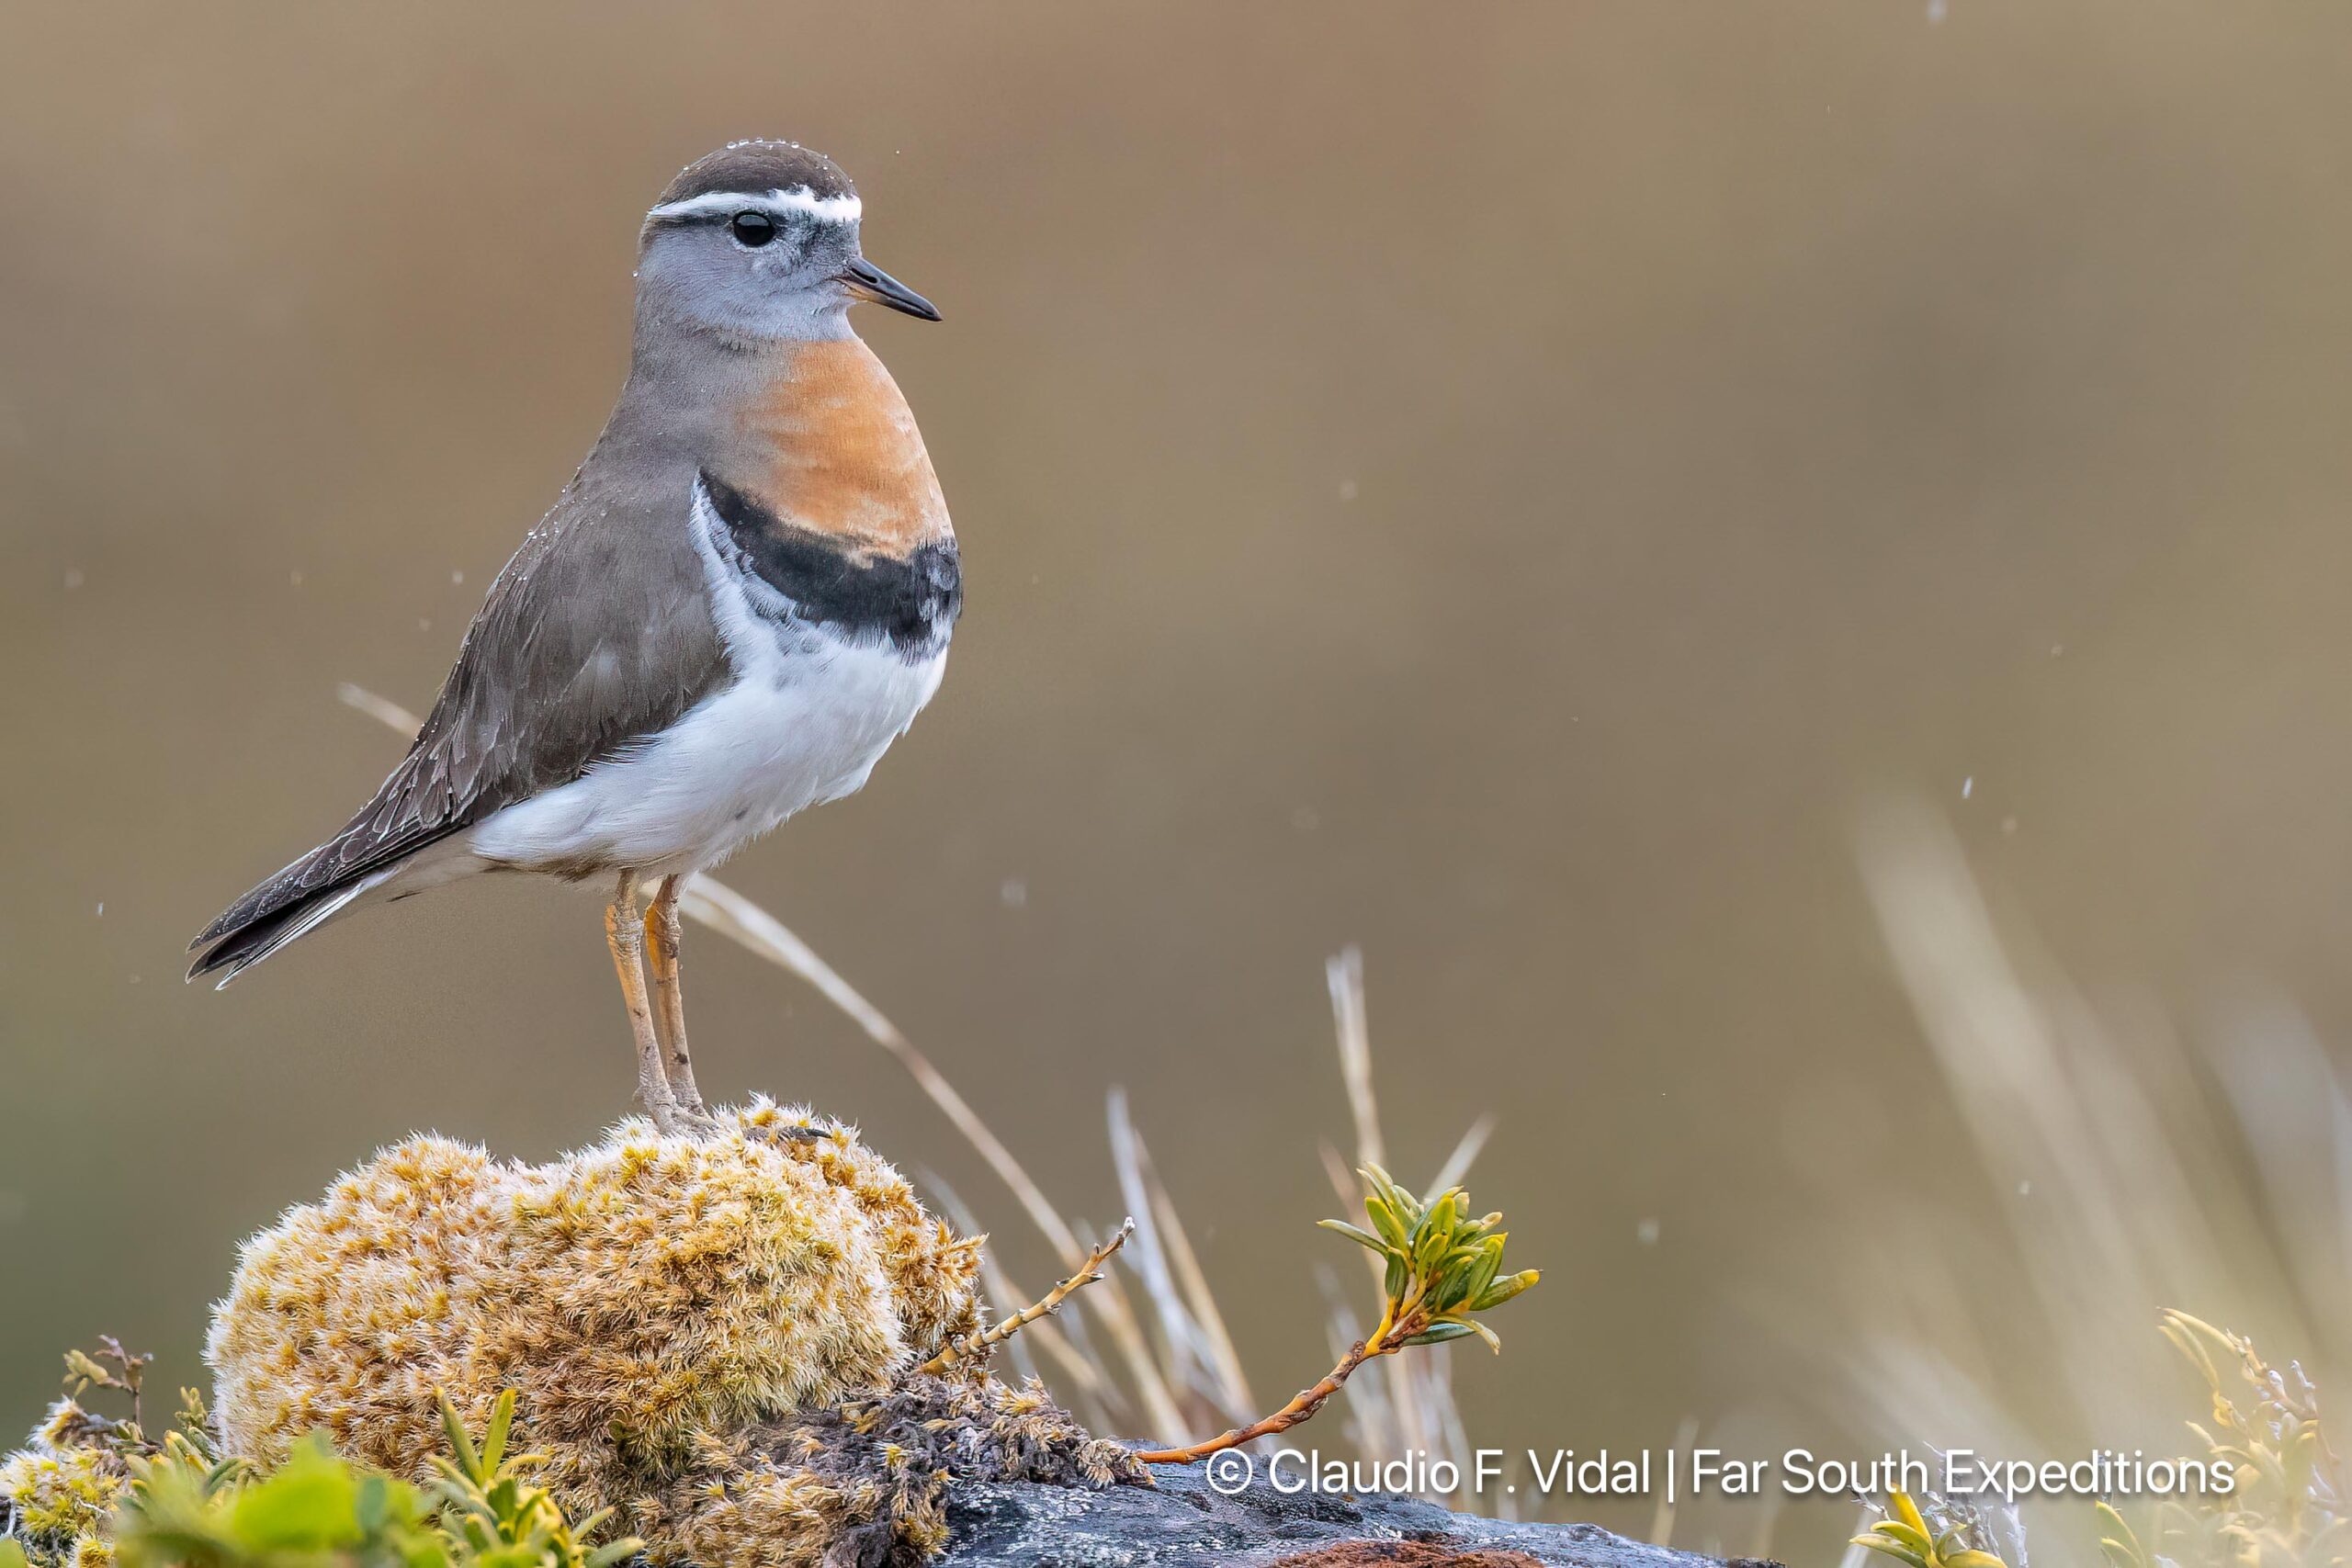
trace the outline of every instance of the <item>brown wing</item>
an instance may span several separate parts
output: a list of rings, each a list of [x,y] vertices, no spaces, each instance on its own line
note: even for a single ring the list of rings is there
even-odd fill
[[[725,653],[709,614],[702,567],[686,531],[687,490],[679,485],[674,511],[587,496],[579,481],[526,542],[495,581],[430,715],[408,753],[369,802],[337,835],[243,897],[191,944],[205,949],[190,976],[251,961],[307,907],[514,802],[577,778],[592,764],[673,723],[728,676]]]

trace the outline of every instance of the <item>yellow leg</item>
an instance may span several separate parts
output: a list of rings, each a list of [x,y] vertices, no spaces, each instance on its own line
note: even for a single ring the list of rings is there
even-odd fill
[[[652,1014],[669,1088],[682,1119],[707,1126],[711,1119],[693,1077],[684,1026],[680,953],[682,921],[677,906],[684,876],[673,874],[663,879],[644,917],[647,954],[646,971],[652,989]]]
[[[635,1039],[638,1060],[639,1096],[659,1130],[665,1134],[678,1131],[678,1109],[663,1067],[662,1054],[647,993],[644,966],[644,930],[638,902],[638,879],[635,872],[622,872],[614,899],[605,911],[605,932]]]

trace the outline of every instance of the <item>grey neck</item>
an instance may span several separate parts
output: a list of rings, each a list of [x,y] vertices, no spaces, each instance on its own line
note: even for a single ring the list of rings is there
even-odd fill
[[[678,491],[693,470],[707,464],[731,436],[738,412],[761,396],[789,363],[790,341],[727,339],[707,331],[682,330],[675,322],[650,319],[640,310],[628,376],[606,425],[582,471],[582,479],[632,490],[649,486]]]

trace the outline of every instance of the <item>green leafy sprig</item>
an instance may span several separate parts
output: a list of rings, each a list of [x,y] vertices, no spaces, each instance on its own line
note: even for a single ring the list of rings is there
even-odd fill
[[[1539,1281],[1540,1270],[1531,1269],[1506,1275],[1500,1272],[1507,1235],[1499,1211],[1471,1221],[1466,1191],[1456,1186],[1423,1201],[1402,1189],[1377,1165],[1368,1164],[1359,1171],[1369,1186],[1364,1206],[1371,1229],[1329,1218],[1318,1224],[1359,1242],[1384,1260],[1385,1312],[1366,1345],[1387,1348],[1442,1343],[1476,1334],[1499,1352],[1499,1338],[1474,1316],[1508,1302]]]

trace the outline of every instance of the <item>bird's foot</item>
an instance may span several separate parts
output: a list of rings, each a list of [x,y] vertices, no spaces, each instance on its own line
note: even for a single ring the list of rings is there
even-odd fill
[[[721,1129],[720,1120],[698,1101],[687,1106],[665,1095],[659,1097],[659,1103],[649,1103],[647,1109],[658,1133],[664,1136],[707,1138],[718,1134]]]

